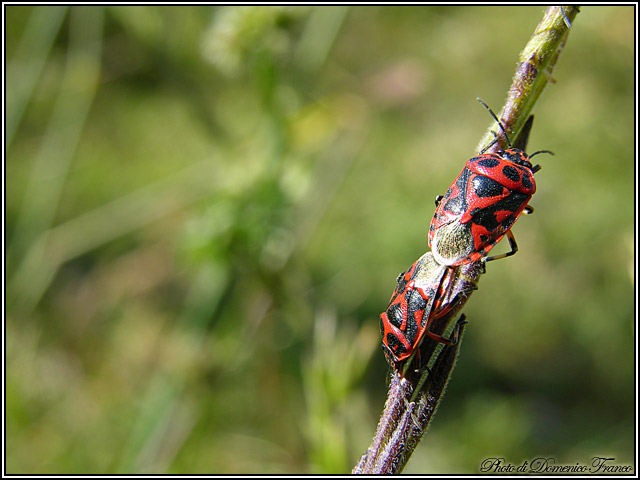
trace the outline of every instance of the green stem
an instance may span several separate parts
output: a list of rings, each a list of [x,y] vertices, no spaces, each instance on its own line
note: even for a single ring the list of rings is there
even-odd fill
[[[572,23],[579,10],[577,6],[552,6],[547,9],[542,20],[538,25],[526,46],[519,55],[518,65],[503,108],[498,116],[501,120],[507,134],[514,144],[525,122],[545,87],[552,79],[551,75],[566,40],[569,29],[567,22]],[[508,146],[504,140],[500,130],[493,123],[477,146],[477,152],[483,151],[495,138],[492,131],[498,133],[500,141],[493,146],[493,150],[503,149]]]

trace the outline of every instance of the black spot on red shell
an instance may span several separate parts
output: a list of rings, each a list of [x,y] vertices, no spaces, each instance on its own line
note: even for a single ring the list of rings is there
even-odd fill
[[[533,182],[531,177],[528,173],[524,173],[522,176],[521,184],[527,189],[531,189],[533,186]]]
[[[509,165],[505,165],[502,170],[503,175],[509,179],[515,182],[521,181],[520,180],[520,175],[519,170]]]
[[[469,179],[472,175],[471,170],[465,166],[465,167],[452,186],[447,191],[438,209],[438,210],[443,209],[454,214],[462,215],[465,211],[467,207],[466,196],[466,187]]]
[[[389,333],[386,338],[386,344],[391,351],[397,356],[403,355],[407,351],[405,347],[401,341],[393,334]]]
[[[400,304],[396,303],[388,307],[386,311],[388,318],[389,323],[397,328],[400,328],[402,323],[402,315],[401,308]]]
[[[500,160],[492,156],[484,155],[486,156],[480,157],[475,157],[480,159],[477,162],[478,165],[484,167],[489,168],[493,168],[499,165],[500,164]]]
[[[526,195],[515,192],[511,192],[508,196],[488,207],[479,210],[472,218],[472,223],[480,225],[490,232],[493,238],[500,227],[504,233],[517,219],[516,215],[509,216],[501,222],[498,222],[496,215],[497,212],[503,212],[507,211],[515,213],[523,204],[526,204],[531,197]],[[486,242],[489,239],[483,239],[482,243]]]
[[[444,205],[444,209],[455,214],[460,214],[464,213],[465,207],[464,197],[462,195],[458,195],[458,196],[448,200]]]
[[[474,191],[477,196],[482,198],[493,197],[497,196],[503,193],[504,187],[499,183],[491,178],[484,176],[480,175],[476,175],[473,179],[473,187]]]

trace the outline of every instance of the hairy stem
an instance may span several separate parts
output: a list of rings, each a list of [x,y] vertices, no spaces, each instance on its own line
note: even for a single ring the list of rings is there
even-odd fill
[[[580,9],[576,6],[553,6],[547,8],[543,18],[536,28],[529,41],[519,56],[517,68],[503,108],[498,116],[501,120],[507,134],[512,141],[516,139],[529,116],[536,102],[549,81],[554,82],[551,76],[553,70],[566,41],[569,28]],[[492,125],[482,138],[477,147],[477,152],[483,151],[495,138],[492,131],[498,133],[499,140],[489,151],[507,147],[507,145],[498,126]]]

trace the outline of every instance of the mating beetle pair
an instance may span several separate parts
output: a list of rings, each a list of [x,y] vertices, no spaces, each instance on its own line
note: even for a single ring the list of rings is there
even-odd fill
[[[536,190],[534,174],[541,167],[532,165],[530,159],[540,153],[552,153],[545,150],[528,155],[521,149],[512,147],[503,125],[493,112],[482,100],[477,99],[487,108],[502,130],[509,148],[495,153],[485,153],[493,143],[478,155],[468,160],[464,168],[443,196],[436,200],[437,208],[430,225],[428,239],[432,252],[423,256],[406,272],[398,277],[397,285],[386,311],[379,317],[384,351],[390,364],[394,365],[407,359],[421,343],[425,334],[436,341],[449,344],[455,342],[456,334],[450,340],[432,332],[428,328],[435,319],[443,317],[455,305],[456,297],[451,298],[450,290],[451,280],[456,268],[481,260],[485,262],[509,256],[517,252],[517,245],[510,229],[522,213],[530,213],[534,210],[527,204]],[[512,251],[487,258],[488,253],[507,234]],[[531,128],[532,116],[525,127]]]

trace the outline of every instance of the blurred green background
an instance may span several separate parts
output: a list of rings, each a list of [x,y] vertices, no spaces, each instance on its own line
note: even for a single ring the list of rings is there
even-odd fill
[[[304,7],[6,6],[6,230],[6,473],[348,473],[368,446],[385,400],[388,371],[379,343],[378,314],[385,309],[397,276],[427,249],[427,230],[437,194],[445,193],[491,122],[476,96],[500,110],[519,54],[544,12],[541,6]],[[595,454],[629,464],[634,460],[634,84],[634,6],[584,7],[577,17],[550,84],[538,102],[528,150],[552,149],[556,156],[541,156],[534,215],[522,218],[513,229],[521,251],[514,257],[490,264],[466,310],[469,322],[456,370],[430,430],[414,454],[404,473],[475,473],[486,457],[499,456],[515,464],[544,455],[561,464],[589,464]]]

